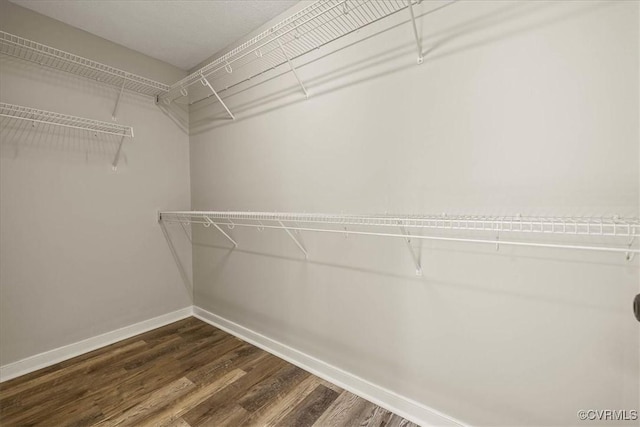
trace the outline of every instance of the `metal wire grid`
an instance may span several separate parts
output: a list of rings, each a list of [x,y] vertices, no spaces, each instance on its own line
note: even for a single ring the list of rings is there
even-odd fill
[[[634,238],[640,236],[640,218],[604,217],[554,217],[508,216],[499,217],[466,215],[452,216],[447,215],[417,216],[375,215],[352,215],[305,213],[236,212],[210,212],[170,211],[160,213],[162,221],[180,223],[210,224],[215,223],[223,225],[255,226],[259,227],[269,223],[322,224],[344,227],[348,226],[389,227],[412,229],[452,230],[517,233],[581,235],[596,236],[608,236]]]
[[[133,130],[131,127],[119,125],[114,123],[104,122],[57,113],[4,103],[0,103],[0,116],[9,118],[29,121],[33,123],[40,123],[88,131],[121,136],[126,137],[134,137]]]
[[[205,77],[219,92],[263,73],[287,62],[287,57],[294,59],[325,45],[357,30],[406,8],[409,4],[409,0],[320,0],[286,19],[232,50],[171,86],[170,91],[160,97],[171,101],[188,95],[187,88]]]
[[[128,90],[155,97],[168,91],[170,87],[162,83],[97,62],[45,45],[8,33],[0,31],[0,53],[16,57],[70,73],[102,82],[118,87],[123,87]]]

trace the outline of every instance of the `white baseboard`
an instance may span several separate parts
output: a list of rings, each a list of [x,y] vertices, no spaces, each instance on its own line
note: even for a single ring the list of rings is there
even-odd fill
[[[0,383],[83,354],[114,343],[151,330],[171,323],[192,316],[194,307],[190,306],[185,308],[150,319],[87,339],[61,347],[32,356],[0,367]]]
[[[309,372],[388,410],[424,427],[431,426],[456,427],[467,426],[464,423],[427,406],[382,387],[316,358],[222,317],[195,306],[191,306],[97,336],[32,356],[0,367],[0,383],[9,380],[134,336],[188,317],[193,316],[283,359]]]
[[[193,306],[193,316],[229,333],[287,361],[309,372],[334,384],[423,427],[432,426],[467,426],[463,422],[459,421],[436,410],[343,370],[316,358],[224,318],[198,307]]]

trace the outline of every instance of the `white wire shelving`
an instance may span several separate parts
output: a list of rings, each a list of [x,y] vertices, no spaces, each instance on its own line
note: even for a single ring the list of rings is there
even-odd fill
[[[41,123],[100,133],[129,137],[133,137],[134,135],[132,127],[120,125],[115,123],[105,122],[73,116],[27,107],[4,103],[0,103],[0,116],[5,117],[22,120],[26,120],[35,123]]]
[[[422,63],[422,50],[416,27],[413,6],[422,0],[319,0],[287,18],[194,72],[171,86],[168,92],[160,95],[159,99],[167,104],[180,98],[187,98],[190,105],[214,95],[224,107],[231,118],[235,117],[219,96],[220,92],[255,77],[283,64],[288,64],[306,97],[308,92],[296,71],[293,60],[364,27],[405,9],[412,22],[417,45],[418,63]],[[190,86],[199,83],[208,88],[209,94],[194,100],[189,98]]]
[[[68,128],[91,133],[95,135],[99,133],[121,137],[120,143],[112,165],[114,169],[117,167],[123,142],[127,138],[134,138],[133,128],[114,123],[101,121],[73,116],[27,107],[4,103],[0,103],[0,117],[31,122],[33,125],[40,124],[49,125]]]
[[[149,96],[156,97],[168,91],[170,87],[162,83],[122,70],[64,51],[5,32],[0,31],[0,53],[15,57],[98,81],[117,87],[123,90],[128,90]]]
[[[303,231],[393,237],[405,239],[416,267],[416,273],[421,276],[422,270],[419,257],[411,244],[411,239],[449,241],[514,246],[527,246],[624,253],[629,260],[640,251],[634,243],[640,235],[640,219],[635,217],[555,217],[519,216],[430,215],[426,216],[320,214],[316,213],[239,212],[205,211],[159,211],[159,220],[165,223],[200,224],[206,227],[213,226],[236,246],[236,241],[225,231],[237,227],[250,227],[262,230],[266,228],[285,230],[307,258],[308,253],[294,233]],[[552,242],[533,238],[540,235],[572,236],[580,239],[576,243]]]
[[[288,64],[306,97],[310,96],[297,72],[294,60],[327,44],[405,9],[409,10],[418,52],[418,63],[422,63],[422,47],[416,28],[413,6],[422,0],[318,0],[235,48],[171,86],[12,34],[0,30],[0,53],[5,54],[108,84],[120,89],[112,116],[115,121],[122,92],[127,90],[154,97],[156,101],[168,104],[180,98],[187,98],[189,105],[214,95],[232,119],[236,118],[220,96],[220,92],[260,75],[283,64]],[[197,83],[201,83],[205,94],[194,101],[189,93]]]

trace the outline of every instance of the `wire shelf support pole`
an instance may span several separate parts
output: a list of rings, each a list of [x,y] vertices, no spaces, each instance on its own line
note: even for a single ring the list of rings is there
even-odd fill
[[[222,105],[227,112],[233,121],[234,119],[235,121],[235,117],[224,102],[222,100],[218,94],[214,89],[210,83],[206,78],[206,77],[202,76],[201,78],[201,82],[203,85],[208,87]]]
[[[117,121],[117,114],[120,102],[125,88],[126,81],[127,80],[123,79],[122,85],[117,97],[115,105],[112,114],[112,120]]]
[[[183,222],[180,223],[182,229],[184,233],[188,239],[190,243],[193,243],[192,235],[191,234],[187,229],[187,225]]]
[[[413,9],[413,0],[408,0],[408,4],[407,8],[409,9],[411,20],[414,35],[417,47],[417,54],[418,52],[417,60],[417,64],[421,64],[424,62],[424,58],[422,50],[422,45],[421,40],[418,33],[415,16]],[[421,1],[418,0],[417,4]]]
[[[299,84],[307,99],[309,98],[309,94],[307,90],[301,80],[296,70],[291,61],[289,56],[285,50],[279,37],[277,40],[279,47],[281,50],[291,70]]]

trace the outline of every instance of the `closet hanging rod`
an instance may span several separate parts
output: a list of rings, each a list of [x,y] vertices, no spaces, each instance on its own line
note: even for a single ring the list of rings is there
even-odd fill
[[[132,127],[111,123],[57,113],[33,108],[4,103],[0,103],[0,116],[20,120],[28,121],[34,124],[37,123],[57,126],[97,133],[107,134],[133,138],[134,134]]]
[[[293,60],[340,38],[420,2],[412,0],[319,0],[308,6],[240,45],[213,61],[207,64],[171,86],[168,92],[159,97],[167,103],[176,99],[189,96],[187,89],[205,77],[219,92],[288,62],[287,57],[282,48],[289,54],[289,60]],[[246,67],[252,63],[254,67]]]
[[[155,97],[167,92],[170,87],[165,84],[122,70],[67,52],[5,32],[0,30],[0,53],[15,57],[76,75],[95,80],[117,87],[149,96]]]

